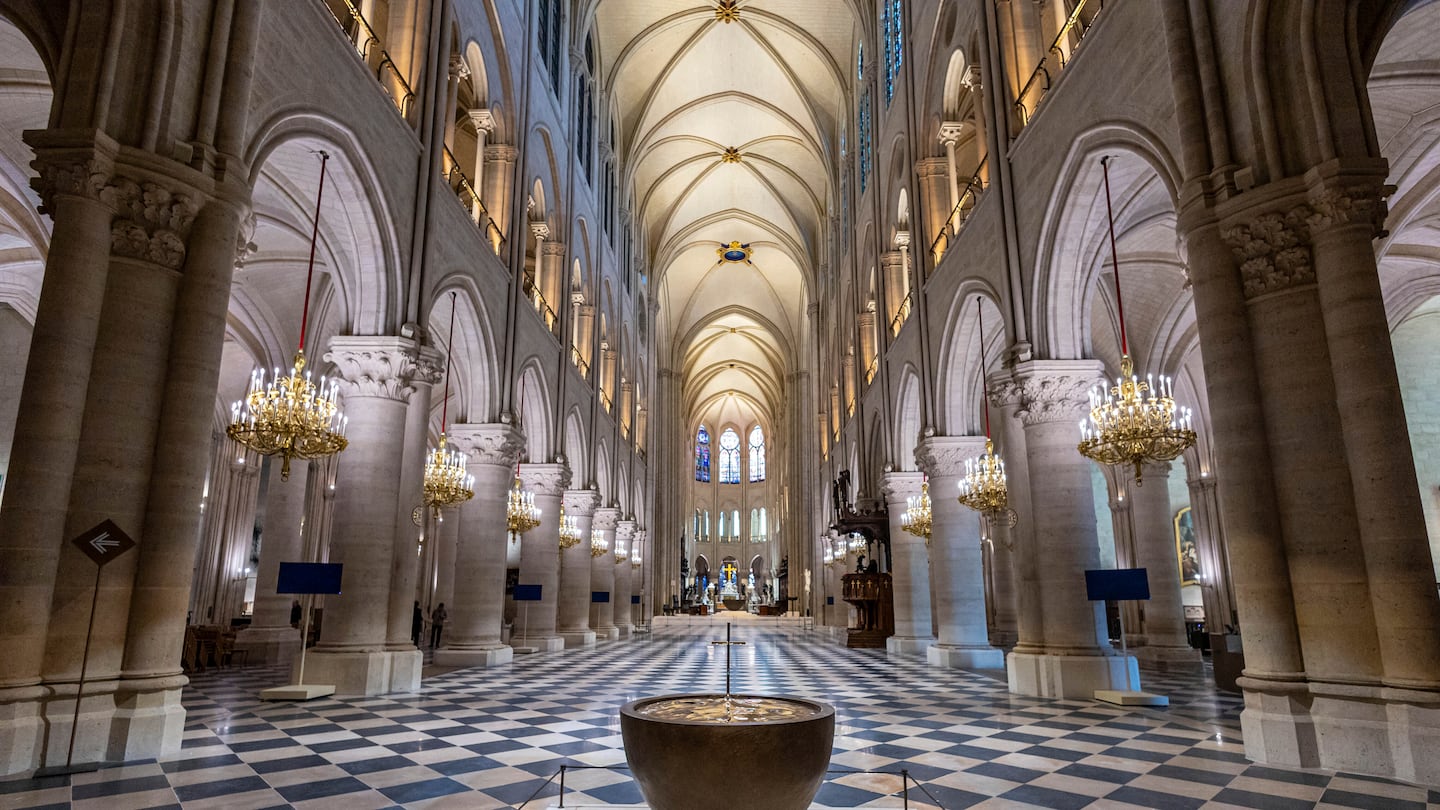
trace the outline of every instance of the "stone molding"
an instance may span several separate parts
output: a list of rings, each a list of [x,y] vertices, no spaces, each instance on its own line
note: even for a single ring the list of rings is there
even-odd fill
[[[557,256],[563,259],[566,255],[567,247],[566,243],[556,240],[547,238],[542,247],[542,255],[548,257]]]
[[[615,529],[617,542],[628,542],[634,538],[637,527],[637,523],[632,520],[621,520],[617,522]]]
[[[439,385],[444,381],[447,359],[445,352],[433,347],[425,346],[420,348],[416,360],[416,370],[414,382],[432,385]]]
[[[566,490],[562,497],[562,503],[567,515],[581,517],[593,516],[600,503],[600,499],[598,491],[591,489],[582,489],[580,490]]]
[[[520,476],[523,486],[539,496],[561,496],[570,484],[571,474],[567,464],[542,464],[526,463],[520,465]]]
[[[914,170],[917,176],[922,179],[933,178],[942,178],[948,176],[949,168],[949,162],[946,156],[921,158],[914,163]]]
[[[880,490],[887,503],[892,509],[896,507],[902,508],[906,506],[908,497],[920,495],[921,485],[925,480],[925,474],[921,472],[906,472],[896,471],[883,474]]]
[[[1033,360],[1016,364],[1010,376],[991,382],[991,404],[999,408],[1014,407],[1023,425],[1030,426],[1054,422],[1077,421],[1089,410],[1088,392],[1103,376],[1103,367],[1099,361],[1088,360],[1057,361],[1053,360]]]
[[[243,269],[245,262],[258,251],[258,246],[252,241],[258,224],[253,208],[246,211],[245,215],[242,219],[236,241],[235,270]]]
[[[612,507],[606,507],[595,510],[592,522],[592,530],[597,530],[606,531],[615,530],[620,517],[620,510]]]
[[[515,162],[518,158],[518,148],[507,144],[491,144],[486,146],[484,156],[487,161],[506,162]]]
[[[1314,211],[1307,205],[1301,204],[1284,211],[1268,211],[1245,221],[1222,228],[1221,235],[1239,261],[1244,293],[1247,299],[1314,283],[1315,277],[1311,254],[1311,246],[1308,220]]]
[[[965,122],[947,121],[941,124],[938,140],[942,145],[949,146],[957,144],[964,132]]]
[[[513,425],[501,423],[482,424],[455,424],[450,426],[447,435],[448,442],[467,455],[469,465],[489,465],[513,469],[525,445],[523,433]]]
[[[468,110],[468,117],[477,130],[486,134],[493,133],[496,124],[493,112],[487,108],[475,108]]]
[[[944,477],[959,477],[964,475],[966,460],[978,456],[984,452],[985,437],[971,436],[930,436],[922,439],[917,445],[915,451],[915,459],[918,467],[933,478]]]
[[[39,211],[48,215],[54,216],[56,196],[74,196],[96,201],[101,200],[101,193],[110,185],[112,167],[109,161],[94,157],[66,160],[39,157],[32,164],[39,174],[29,182],[42,201]]]
[[[1328,228],[1356,223],[1366,223],[1372,228],[1372,235],[1377,236],[1382,232],[1386,212],[1383,197],[1388,187],[1366,186],[1353,186],[1344,188],[1323,188],[1311,193],[1309,203],[1313,213],[1305,220],[1311,231],[1312,239]]]
[[[413,383],[420,372],[417,361],[420,348],[416,342],[405,338],[388,336],[347,336],[332,338],[323,359],[335,366],[335,376],[345,397],[373,397],[389,399],[407,403],[415,390]]]

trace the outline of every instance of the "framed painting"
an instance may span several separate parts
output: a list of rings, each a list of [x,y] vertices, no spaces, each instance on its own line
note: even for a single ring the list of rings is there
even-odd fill
[[[1200,566],[1198,547],[1194,530],[1191,506],[1187,506],[1179,510],[1174,517],[1174,531],[1179,573],[1182,586],[1199,584]]]

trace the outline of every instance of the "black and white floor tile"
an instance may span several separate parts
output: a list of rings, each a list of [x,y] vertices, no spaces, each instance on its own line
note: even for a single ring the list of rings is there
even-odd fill
[[[625,769],[617,707],[643,695],[723,689],[725,652],[706,643],[724,634],[722,621],[656,628],[653,633],[588,649],[527,656],[494,670],[432,671],[419,694],[278,704],[258,702],[256,691],[285,679],[277,669],[236,669],[196,677],[186,694],[187,726],[179,755],[70,777],[0,781],[0,808],[145,808],[521,808],[542,810],[556,803],[560,765],[591,767],[566,770],[566,806],[638,804],[643,800]],[[1171,695],[1171,709],[1129,709],[1088,701],[1055,701],[1011,696],[993,676],[932,668],[918,658],[842,648],[814,631],[748,622],[737,626],[735,691],[794,694],[834,703],[838,720],[832,768],[816,802],[832,808],[901,808],[902,769],[924,789],[910,787],[911,808],[1025,807],[1290,808],[1335,807],[1440,810],[1440,790],[1351,775],[1262,767],[1245,760],[1239,734],[1239,699],[1215,692],[1205,676],[1146,673],[1145,688]]]

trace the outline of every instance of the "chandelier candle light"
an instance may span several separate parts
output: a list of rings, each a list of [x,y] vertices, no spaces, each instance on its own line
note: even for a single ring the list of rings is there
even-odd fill
[[[928,490],[928,480],[921,482],[921,494],[907,497],[907,507],[902,516],[902,529],[906,532],[915,536],[924,538],[928,546],[931,538],[932,528],[932,505]]]
[[[1090,419],[1080,421],[1081,441],[1077,447],[1081,454],[1101,464],[1113,465],[1126,464],[1134,468],[1136,486],[1141,486],[1143,465],[1173,460],[1196,443],[1190,408],[1177,408],[1173,395],[1173,379],[1162,375],[1159,379],[1150,373],[1143,381],[1135,374],[1127,340],[1112,208],[1107,156],[1102,160],[1109,226],[1109,236],[1115,280],[1116,303],[1122,354],[1120,373],[1111,387],[1105,380],[1090,390]]]
[[[473,487],[474,477],[466,472],[468,457],[463,452],[447,448],[446,430],[448,421],[449,374],[453,352],[453,335],[457,294],[452,291],[451,296],[452,309],[447,346],[444,396],[440,437],[437,446],[429,451],[424,474],[424,501],[438,514],[440,508],[459,504],[472,499],[474,492]]]
[[[598,558],[606,554],[609,549],[609,545],[605,538],[602,530],[596,529],[591,532],[591,546],[590,551],[592,558]]]
[[[988,382],[986,378],[982,300],[977,296],[977,325],[980,336],[982,399],[986,440],[985,451],[981,456],[966,460],[966,472],[959,484],[960,495],[958,499],[961,504],[984,515],[990,520],[1003,519],[1013,526],[1015,522],[1015,514],[1008,506],[1008,487],[1003,458],[994,452],[988,406]]]
[[[518,542],[519,536],[539,525],[541,518],[541,510],[535,505],[533,493],[522,488],[519,466],[517,459],[514,483],[507,496],[507,528],[513,542]],[[523,412],[524,389],[522,386],[519,412]]]
[[[328,154],[320,151],[321,165],[298,346],[289,375],[282,377],[278,366],[267,384],[263,368],[253,372],[247,395],[232,405],[232,418],[226,434],[234,441],[262,455],[278,455],[282,458],[281,479],[288,480],[292,458],[310,459],[328,456],[344,450],[349,444],[344,432],[348,421],[338,407],[338,385],[322,376],[317,386],[306,367],[304,348],[320,216]]]
[[[562,504],[559,516],[559,546],[561,550],[569,549],[579,544],[581,539],[577,517],[565,515]]]

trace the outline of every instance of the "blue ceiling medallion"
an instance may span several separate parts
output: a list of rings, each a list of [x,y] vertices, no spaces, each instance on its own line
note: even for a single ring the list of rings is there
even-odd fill
[[[750,263],[750,258],[753,252],[749,244],[742,244],[737,241],[724,244],[716,251],[722,262],[738,263],[742,262]]]

